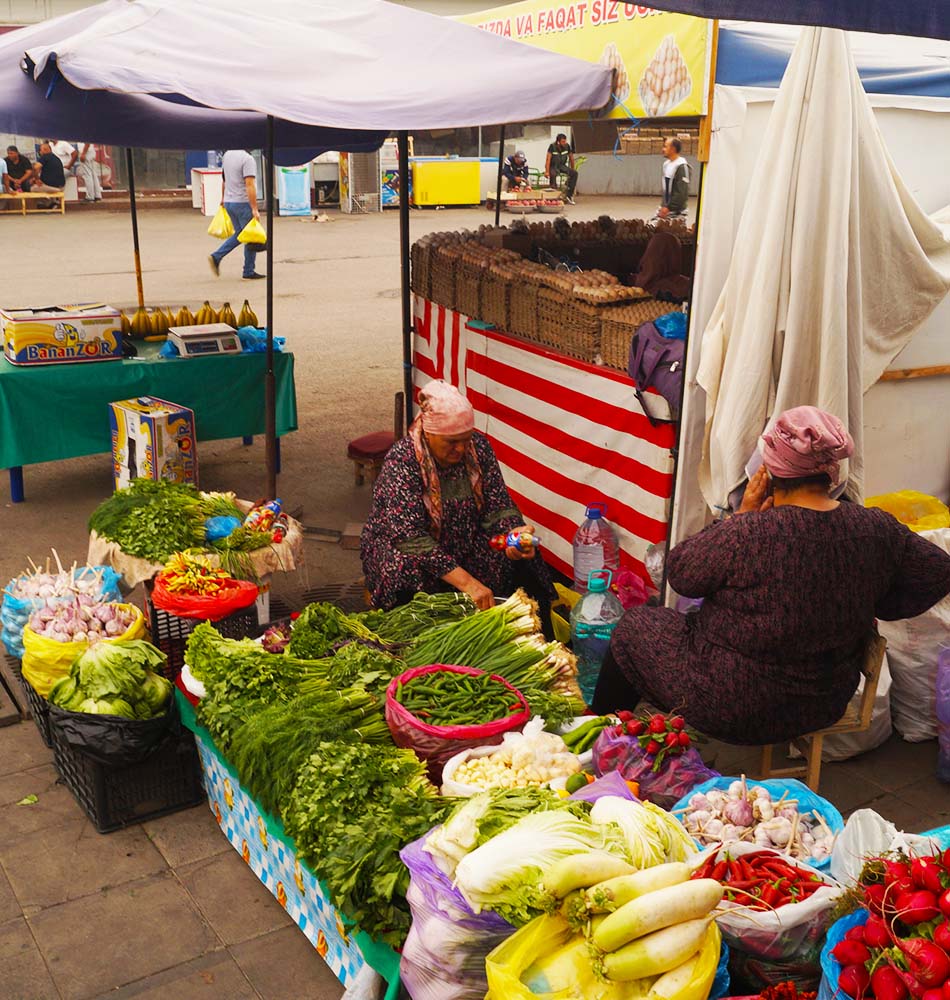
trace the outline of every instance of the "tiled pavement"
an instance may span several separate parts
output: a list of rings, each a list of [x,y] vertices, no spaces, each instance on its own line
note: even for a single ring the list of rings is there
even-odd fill
[[[119,1000],[328,1000],[341,996],[340,985],[296,926],[233,850],[204,805],[109,835],[97,834],[56,776],[50,757],[30,721],[0,729],[0,1000],[82,1000],[107,997]],[[907,744],[894,737],[881,748],[852,761],[823,766],[821,792],[846,813],[865,804],[912,832],[950,824],[950,789],[934,779],[935,743]],[[756,752],[718,745],[709,748],[722,773],[754,772]],[[31,794],[38,797],[35,805],[17,804]]]
[[[57,777],[50,754],[30,721],[0,729],[0,1000],[82,1000],[99,997],[128,1000],[336,1000],[343,989],[311,945],[224,838],[205,805],[107,835],[98,835]],[[32,794],[38,797],[36,804],[16,804]]]

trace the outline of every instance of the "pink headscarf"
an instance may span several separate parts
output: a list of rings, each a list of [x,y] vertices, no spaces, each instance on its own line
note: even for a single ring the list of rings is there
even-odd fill
[[[848,458],[854,453],[854,440],[838,418],[813,406],[800,406],[786,411],[779,416],[771,430],[762,436],[762,451],[763,461],[769,473],[775,477],[789,479],[813,476],[825,473],[830,477],[832,486],[839,485],[839,461]]]
[[[420,391],[420,403],[422,427],[428,433],[443,436],[451,436],[465,434],[474,430],[475,424],[473,406],[453,385],[441,380],[431,380]]]

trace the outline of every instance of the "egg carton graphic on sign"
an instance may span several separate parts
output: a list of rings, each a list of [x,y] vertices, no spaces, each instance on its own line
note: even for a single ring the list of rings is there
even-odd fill
[[[623,58],[614,42],[610,42],[605,47],[600,59],[601,64],[616,72],[613,87],[613,95],[617,102],[622,104],[630,97],[630,81]]]
[[[638,92],[645,114],[651,117],[662,117],[668,114],[690,95],[692,88],[692,82],[688,68],[672,34],[664,38],[639,81]]]

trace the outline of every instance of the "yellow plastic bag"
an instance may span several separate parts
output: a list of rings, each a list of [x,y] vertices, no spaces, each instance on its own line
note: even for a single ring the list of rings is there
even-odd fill
[[[866,499],[865,506],[880,508],[888,512],[915,532],[945,528],[950,528],[950,509],[935,497],[911,490],[897,492],[879,495]]]
[[[238,240],[242,243],[266,244],[266,232],[257,218],[252,218],[242,230],[238,236]]]
[[[221,204],[211,222],[208,229],[208,234],[213,237],[224,240],[233,235],[234,229],[230,216],[223,204]]]
[[[24,677],[43,698],[47,698],[52,687],[58,680],[67,675],[74,660],[89,647],[87,642],[61,642],[36,634],[28,624],[23,630],[23,645],[22,672]],[[143,613],[139,608],[128,604],[118,604],[115,606],[135,615],[134,621],[124,633],[101,642],[112,642],[148,638]]]
[[[586,939],[572,931],[561,916],[541,916],[527,924],[491,952],[485,960],[489,990],[486,1000],[624,1000],[646,1000],[655,977],[626,983],[603,982],[596,977],[591,964]],[[718,928],[712,922],[691,980],[676,996],[674,1000],[706,1000],[713,982],[719,961],[721,938]],[[546,978],[553,989],[548,992],[534,992],[526,983],[537,983]]]

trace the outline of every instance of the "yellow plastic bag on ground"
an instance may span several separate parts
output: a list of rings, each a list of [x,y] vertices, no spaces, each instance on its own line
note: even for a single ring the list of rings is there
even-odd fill
[[[234,234],[234,228],[230,216],[223,204],[221,204],[211,222],[208,229],[208,234],[213,237],[223,240],[228,238]]]
[[[486,967],[489,989],[486,1000],[632,1000],[647,1000],[655,977],[626,983],[610,983],[599,980],[594,974],[585,937],[573,932],[561,916],[540,916],[507,939],[487,956]],[[706,1000],[715,976],[719,960],[721,940],[718,928],[712,922],[690,982],[675,996],[675,1000]]]
[[[871,497],[865,500],[865,507],[876,507],[887,511],[912,530],[916,532],[950,527],[950,509],[935,497],[911,490],[905,490]]]
[[[238,240],[242,243],[266,244],[266,232],[257,218],[252,218],[242,230],[238,236]]]
[[[52,687],[58,680],[67,675],[73,662],[88,646],[88,642],[61,642],[39,635],[28,625],[23,630],[24,654],[22,660],[22,672],[24,677],[43,698],[47,698]],[[123,610],[136,616],[134,621],[124,633],[101,642],[112,642],[148,638],[142,611],[133,605],[118,604]]]

